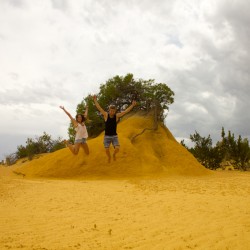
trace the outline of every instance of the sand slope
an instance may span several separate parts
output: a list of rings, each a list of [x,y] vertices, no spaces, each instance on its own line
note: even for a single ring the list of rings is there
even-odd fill
[[[103,146],[103,134],[94,139],[88,140],[88,144],[90,149],[90,155],[86,156],[82,149],[76,157],[66,148],[44,156],[40,158],[22,164],[17,171],[23,173],[28,177],[34,176],[41,177],[69,178],[90,177],[117,177],[157,175],[168,174],[191,175],[203,175],[210,172],[199,164],[195,158],[182,146],[177,142],[168,129],[159,125],[157,131],[147,130],[141,135],[135,138],[132,143],[131,139],[141,132],[146,128],[152,128],[153,124],[152,117],[146,116],[133,115],[121,121],[118,125],[118,132],[121,148],[116,162],[107,163],[107,158]]]

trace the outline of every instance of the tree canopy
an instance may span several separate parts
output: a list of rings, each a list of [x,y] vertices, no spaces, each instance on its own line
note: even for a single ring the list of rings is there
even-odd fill
[[[157,121],[164,121],[165,117],[165,112],[163,111],[169,110],[169,105],[174,102],[174,92],[164,83],[155,83],[155,80],[151,79],[147,80],[139,79],[134,79],[133,74],[128,74],[124,76],[115,76],[112,78],[108,79],[105,83],[100,85],[100,90],[97,94],[98,101],[101,106],[104,110],[108,110],[108,106],[112,104],[116,106],[118,112],[124,110],[131,104],[133,100],[136,100],[138,104],[133,110],[135,111],[142,110],[149,112],[153,110],[155,113]],[[85,97],[81,103],[77,105],[76,113],[83,113],[87,105],[89,110],[88,115],[88,119],[87,124],[88,132],[90,137],[95,137],[103,131],[104,127],[103,119],[100,114],[96,108],[90,95]],[[73,141],[74,133],[73,127],[71,125],[68,132],[71,140]]]
[[[243,138],[239,135],[238,139],[235,139],[235,136],[229,130],[227,137],[222,126],[221,138],[222,137],[221,141],[218,141],[214,147],[212,144],[212,140],[209,134],[207,138],[199,135],[199,134],[196,130],[194,135],[190,135],[191,141],[195,144],[194,147],[188,148],[184,143],[184,141],[181,141],[181,144],[187,148],[197,159],[201,164],[208,168],[213,169],[220,168],[222,163],[228,161],[237,169],[246,171],[249,167],[250,155],[250,149],[249,142],[247,138],[241,139]]]

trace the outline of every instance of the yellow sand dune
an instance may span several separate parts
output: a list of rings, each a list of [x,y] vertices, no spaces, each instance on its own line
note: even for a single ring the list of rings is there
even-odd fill
[[[91,250],[96,249],[100,250],[135,249],[139,250],[156,249],[200,249],[204,250],[217,249],[250,250],[250,173],[234,171],[210,171],[201,166],[191,154],[177,142],[167,129],[159,126],[157,131],[146,130],[131,143],[131,139],[145,128],[152,128],[152,122],[150,118],[133,115],[124,119],[118,126],[121,148],[120,154],[116,162],[106,163],[106,156],[102,145],[103,135],[88,141],[91,152],[89,157],[85,156],[82,150],[78,156],[73,156],[67,148],[63,149],[51,154],[47,154],[31,161],[26,162],[22,159],[12,167],[0,167],[0,249],[23,249],[27,250],[36,249],[59,250],[78,249]],[[21,173],[25,173],[28,178],[23,178]],[[66,180],[58,178],[72,178]]]
[[[77,156],[72,155],[68,148],[63,149],[31,161],[27,161],[17,168],[16,171],[25,174],[26,176],[41,177],[69,178],[86,177],[115,177],[142,176],[153,175],[157,176],[166,174],[191,175],[202,175],[211,173],[206,169],[182,146],[177,142],[171,133],[166,127],[159,125],[157,130],[150,130],[153,126],[153,120],[151,116],[142,116],[137,114],[133,114],[123,119],[118,125],[118,132],[121,148],[119,153],[115,162],[108,163],[103,144],[103,133],[96,138],[88,140],[88,144],[90,149],[90,155],[86,156],[81,148]],[[145,132],[138,136],[146,128]]]

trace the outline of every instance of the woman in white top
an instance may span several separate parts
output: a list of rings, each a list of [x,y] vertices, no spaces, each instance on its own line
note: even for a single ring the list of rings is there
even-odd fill
[[[62,106],[59,107],[68,115],[72,122],[76,132],[74,145],[72,145],[67,141],[65,141],[65,143],[73,154],[76,155],[78,154],[80,147],[82,147],[87,155],[89,154],[89,149],[86,141],[88,137],[88,134],[85,123],[83,122],[86,120],[88,111],[88,107],[87,107],[85,112],[84,115],[80,114],[77,114],[75,120],[68,111]]]

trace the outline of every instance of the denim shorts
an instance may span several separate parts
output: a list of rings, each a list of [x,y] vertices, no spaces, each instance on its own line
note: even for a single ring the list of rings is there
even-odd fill
[[[83,138],[75,140],[75,144],[76,143],[86,144],[87,142],[86,143],[87,139],[88,138]]]
[[[121,145],[119,145],[118,136],[116,135],[112,136],[106,135],[104,137],[104,146],[105,148],[109,148],[110,144],[111,144],[111,142],[114,147],[119,146]]]

